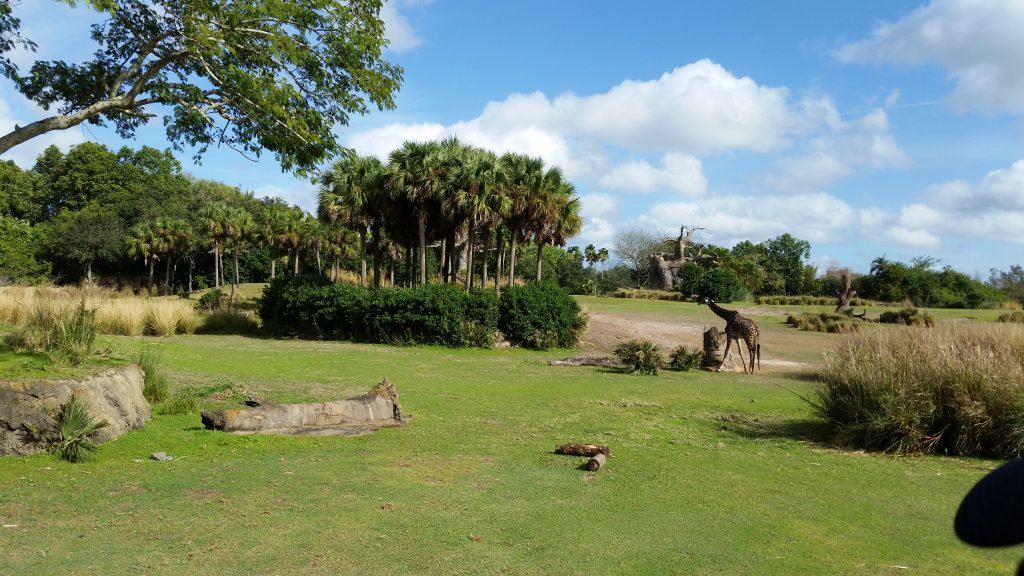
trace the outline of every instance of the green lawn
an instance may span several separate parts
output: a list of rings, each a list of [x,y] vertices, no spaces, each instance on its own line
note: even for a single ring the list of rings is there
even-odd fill
[[[46,455],[0,460],[0,525],[0,552],[0,574],[810,574],[1010,574],[1021,551],[973,549],[956,541],[951,522],[962,494],[998,462],[955,458],[890,456],[837,450],[815,442],[809,409],[799,396],[814,392],[806,371],[769,370],[759,375],[664,372],[658,377],[632,377],[601,368],[548,367],[546,360],[568,356],[570,351],[458,350],[210,336],[162,338],[164,363],[174,386],[232,384],[281,402],[333,399],[362,392],[385,376],[396,384],[412,424],[359,437],[303,438],[236,436],[202,430],[198,414],[156,417],[149,426],[102,447],[94,461],[73,466]],[[766,312],[762,339],[776,357],[813,361],[834,342],[835,335],[800,333]],[[693,304],[584,298],[585,307],[671,314],[697,322],[710,312]],[[576,468],[586,459],[553,455],[554,445],[571,441],[609,443],[613,456],[605,469],[593,474]],[[127,357],[150,338],[104,338],[102,344]],[[170,463],[147,459],[158,450],[176,456]]]

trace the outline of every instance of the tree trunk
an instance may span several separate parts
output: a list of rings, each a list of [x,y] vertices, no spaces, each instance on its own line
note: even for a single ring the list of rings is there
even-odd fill
[[[193,290],[193,281],[194,261],[194,257],[190,258],[189,259],[188,286],[188,291],[190,294]]]
[[[497,236],[496,242],[497,248],[497,259],[495,281],[495,288],[500,294],[500,281],[504,274],[504,246],[505,240],[501,230],[499,227],[496,232]]]
[[[419,254],[419,285],[422,286],[426,285],[426,235],[426,214],[423,209],[418,216]]]
[[[234,282],[231,287],[231,291],[230,302],[233,306],[235,303],[235,297],[236,287],[239,282],[239,249],[236,244],[236,246],[233,251],[234,269]]]
[[[515,231],[511,231],[511,238],[509,258],[509,263],[508,286],[513,286],[515,274],[518,239],[518,235]]]
[[[152,255],[149,259],[149,272],[147,289],[150,297],[154,296],[154,275],[155,261]]]
[[[300,271],[300,256],[299,249],[295,247],[294,254],[294,275],[299,275]]]
[[[482,246],[481,257],[482,261],[481,263],[482,275],[481,286],[486,289],[488,277],[489,254],[490,236],[490,229],[486,226],[481,233],[481,242]]]
[[[359,249],[360,265],[360,285],[365,287],[367,284],[367,274],[366,251],[367,233],[366,226],[361,226],[359,233],[360,243]],[[377,239],[377,235],[375,234],[375,242]]]
[[[163,292],[165,296],[170,294],[170,285],[172,257],[168,252],[165,273],[165,277],[164,288]]]
[[[272,281],[275,277],[276,271],[276,257],[272,257],[271,263],[271,267],[270,278]]]
[[[414,263],[413,255],[414,251],[411,245],[406,245],[406,256],[405,260],[406,268],[406,272],[405,285],[408,287],[412,287],[412,279],[413,261]]]
[[[86,262],[86,276],[88,285],[92,285],[93,281],[92,268],[93,261],[91,259]]]
[[[536,275],[536,281],[541,283],[542,277],[542,261],[543,250],[545,243],[538,239],[537,246]]]
[[[467,243],[467,273],[466,286],[467,290],[471,290],[473,286],[474,258],[474,248],[476,231],[475,218],[471,218],[469,225]]]
[[[319,246],[315,251],[315,255],[316,257],[318,274],[322,275],[323,272],[322,269],[321,254]]]
[[[215,277],[215,288],[218,289],[220,288],[220,273],[219,266],[220,262],[219,251],[219,242],[215,240],[214,243],[214,249],[215,271],[214,269]]]

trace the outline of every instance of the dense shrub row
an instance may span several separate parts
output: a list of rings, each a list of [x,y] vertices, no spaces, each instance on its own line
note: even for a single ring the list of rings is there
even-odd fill
[[[498,328],[512,344],[534,348],[565,347],[574,346],[586,325],[586,319],[575,300],[555,286],[534,284],[506,288],[499,299],[491,290],[465,291],[457,285],[437,284],[414,289],[397,288],[381,290],[349,285],[334,285],[319,276],[290,276],[276,279],[266,288],[259,304],[259,312],[266,328],[273,334],[323,339],[336,339],[381,343],[436,344],[457,347],[486,347],[492,345]]]
[[[835,306],[837,302],[837,297],[807,296],[759,296],[755,298],[756,302],[763,305],[804,305]],[[884,306],[887,304],[872,301],[860,298],[853,298],[849,304],[853,307]]]
[[[788,316],[785,323],[805,331],[835,333],[858,332],[863,324],[862,320],[846,315],[827,312],[815,313],[804,313]]]
[[[617,298],[642,299],[658,300],[681,301],[689,299],[679,292],[674,291],[654,290],[631,288],[617,288],[610,296]]]
[[[900,324],[910,326],[920,326],[933,327],[935,323],[934,318],[928,313],[915,308],[905,308],[898,311],[888,311],[881,313],[878,320],[880,323],[895,324]]]
[[[851,446],[902,453],[931,453],[1009,458],[1024,454],[1024,331],[1015,325],[946,323],[928,331],[906,327],[867,331],[846,336],[827,359],[822,373],[823,385],[811,402],[815,412],[832,426],[840,443]]]

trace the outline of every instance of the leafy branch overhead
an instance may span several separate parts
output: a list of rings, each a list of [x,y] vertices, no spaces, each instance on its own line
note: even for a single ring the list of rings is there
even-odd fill
[[[4,75],[14,81],[19,91],[40,106],[58,113],[0,136],[0,153],[45,132],[70,128],[83,122],[99,125],[111,123],[122,137],[131,137],[136,129],[158,115],[163,115],[167,137],[179,151],[185,145],[197,147],[197,159],[212,145],[223,145],[257,157],[265,149],[273,152],[283,168],[301,174],[341,150],[332,129],[348,123],[350,115],[367,113],[372,105],[380,109],[394,109],[394,96],[401,82],[402,70],[381,58],[387,43],[379,14],[382,0],[239,0],[231,2],[192,0],[114,1],[108,20],[93,26],[92,36],[98,47],[91,60],[79,64],[60,61],[37,61],[24,76],[4,55],[17,46],[34,46],[19,34],[20,24],[7,3],[0,4],[0,58]],[[89,2],[95,7],[109,8],[108,3]]]

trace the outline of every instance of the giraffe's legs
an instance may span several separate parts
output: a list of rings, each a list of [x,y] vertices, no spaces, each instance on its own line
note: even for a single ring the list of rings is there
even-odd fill
[[[721,372],[722,368],[729,358],[730,349],[732,342],[733,338],[727,334],[727,345],[724,353],[723,354],[723,360],[716,371],[717,372]],[[737,348],[739,348],[739,344],[737,341]]]
[[[741,361],[741,365],[743,366],[744,373],[746,373],[746,362],[742,354],[742,349],[739,339],[736,342],[736,350],[739,355]]]

